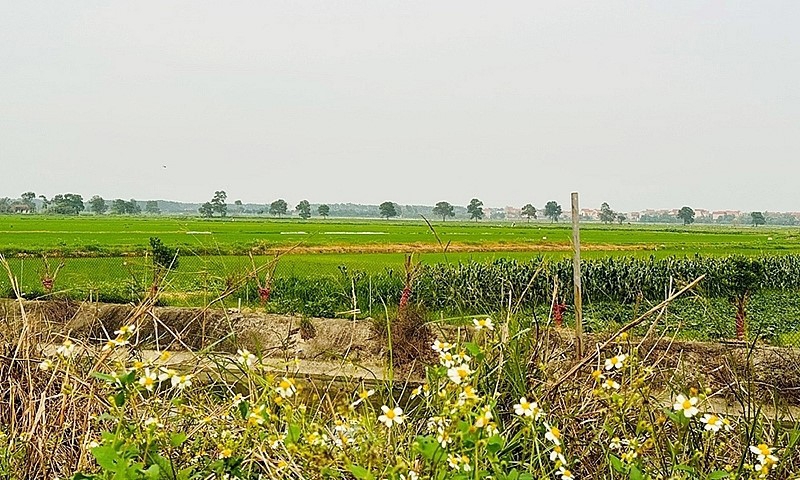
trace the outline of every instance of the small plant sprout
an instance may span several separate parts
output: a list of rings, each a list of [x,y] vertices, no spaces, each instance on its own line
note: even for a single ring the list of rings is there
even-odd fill
[[[623,367],[626,360],[628,356],[621,353],[605,360],[605,370],[621,369]]]
[[[698,402],[698,398],[693,396],[688,398],[679,393],[673,406],[675,411],[682,413],[686,418],[690,418],[698,414],[700,412],[696,406]]]
[[[397,425],[402,424],[404,420],[403,411],[400,407],[391,408],[384,404],[381,408],[382,414],[378,417],[378,421],[384,424],[387,428],[391,428],[393,425]]]
[[[494,330],[494,325],[491,318],[487,317],[482,319],[473,319],[473,323],[475,330],[479,331],[485,329],[490,331]]]

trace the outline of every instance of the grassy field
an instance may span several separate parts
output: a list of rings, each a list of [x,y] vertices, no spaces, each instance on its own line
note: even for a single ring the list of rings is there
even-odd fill
[[[437,251],[438,245],[435,236],[423,221],[397,221],[365,220],[361,221],[233,218],[212,220],[157,217],[100,217],[0,216],[0,254],[13,255],[21,252],[72,255],[113,256],[145,252],[150,236],[160,237],[166,245],[181,247],[184,256],[195,254],[243,254],[254,249],[261,250],[299,246],[302,253],[400,253],[410,251]],[[719,255],[735,253],[751,254],[800,252],[800,229],[695,225],[686,227],[659,225],[604,225],[589,223],[582,226],[582,244],[588,254],[605,255],[609,253],[664,256],[694,254]],[[451,244],[451,251],[568,253],[570,244],[570,225],[540,222],[520,223],[483,221],[478,223],[434,222],[434,227],[442,242]]]

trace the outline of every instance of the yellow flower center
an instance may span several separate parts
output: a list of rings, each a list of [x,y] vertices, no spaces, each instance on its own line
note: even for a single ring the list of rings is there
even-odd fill
[[[145,377],[144,383],[146,386],[150,386],[154,384],[154,380],[150,377]]]
[[[387,411],[385,415],[390,420],[395,418],[395,414],[394,410],[391,409]]]
[[[686,410],[692,407],[691,401],[687,399],[682,402],[682,409],[685,410]]]
[[[460,378],[465,378],[467,377],[469,372],[465,369],[461,368],[456,370]]]
[[[769,447],[765,444],[759,444],[757,447],[762,455],[767,456],[771,454]]]
[[[554,426],[553,428],[552,426],[550,431],[552,435],[556,438],[560,438],[560,430],[556,427]]]
[[[530,403],[526,401],[527,402],[522,402],[520,405],[523,410],[529,410],[530,408]]]
[[[279,387],[285,390],[288,390],[291,386],[291,385],[288,381],[284,380],[280,382]]]
[[[713,425],[717,425],[715,424],[719,423],[719,419],[717,416],[713,415],[711,415],[708,419],[707,423]]]

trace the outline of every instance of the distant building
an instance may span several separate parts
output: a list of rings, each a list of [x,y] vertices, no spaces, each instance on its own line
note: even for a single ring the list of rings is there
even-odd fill
[[[517,220],[522,218],[521,213],[521,209],[510,206],[506,206],[505,209],[505,218],[509,220]]]
[[[583,208],[585,209],[581,209],[580,214],[583,218],[587,218],[593,220],[599,220],[600,218],[600,210],[598,209],[591,209]]]
[[[33,209],[31,206],[24,203],[13,203],[9,208],[11,213],[20,214],[29,214],[33,213]]]

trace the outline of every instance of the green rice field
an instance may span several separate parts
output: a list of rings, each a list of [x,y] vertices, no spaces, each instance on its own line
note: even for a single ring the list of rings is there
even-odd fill
[[[0,217],[0,253],[11,256],[21,253],[72,256],[119,256],[145,252],[150,236],[158,236],[165,244],[180,248],[184,256],[195,254],[212,254],[239,255],[256,250],[296,247],[307,250],[394,253],[416,250],[437,250],[438,241],[424,221],[363,220],[359,221],[252,218],[213,219],[153,217],[62,217],[37,215]],[[588,252],[665,256],[694,254],[723,255],[734,253],[753,254],[800,252],[800,229],[794,228],[713,226],[703,225],[680,226],[670,225],[606,225],[587,223],[582,226],[582,245]],[[544,222],[495,222],[485,221],[474,223],[432,221],[442,243],[450,242],[452,250],[491,251],[569,252],[571,231],[569,225]]]

